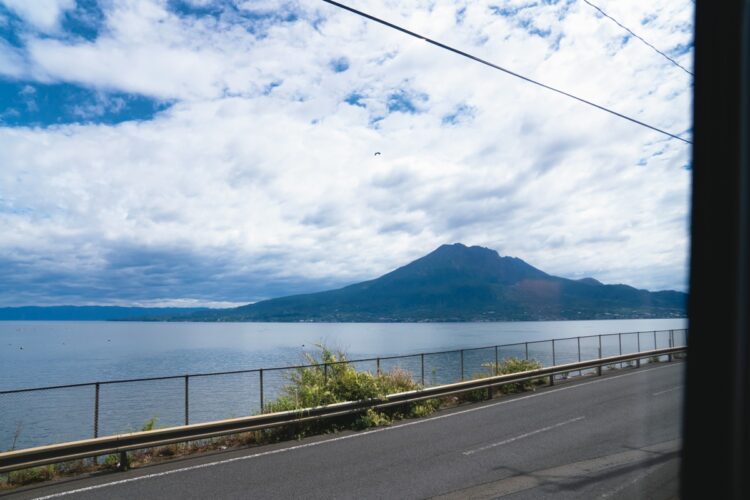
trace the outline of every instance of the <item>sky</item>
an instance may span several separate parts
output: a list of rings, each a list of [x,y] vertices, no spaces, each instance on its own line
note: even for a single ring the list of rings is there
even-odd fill
[[[484,246],[521,259],[549,273],[574,279],[586,277],[653,290],[687,290],[691,169],[689,145],[535,86],[317,0],[0,0],[0,306],[53,305],[231,306],[289,294],[323,290],[377,277],[450,242]],[[582,1],[349,0],[352,6],[690,140],[692,77]],[[693,58],[691,0],[597,0],[594,4],[690,70]]]

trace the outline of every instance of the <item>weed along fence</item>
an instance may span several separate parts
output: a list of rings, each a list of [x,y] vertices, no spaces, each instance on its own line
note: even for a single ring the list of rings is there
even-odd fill
[[[116,380],[28,389],[0,391],[0,452],[142,430],[150,420],[157,427],[171,427],[260,414],[280,395],[294,373],[303,368],[312,368],[322,371],[323,377],[338,364],[345,363],[359,371],[378,373],[402,370],[424,388],[439,386],[483,376],[496,375],[491,370],[506,359],[513,358],[535,360],[545,367],[668,348],[686,346],[687,330],[665,330],[659,331],[606,334],[447,351],[340,361],[294,366],[123,380]],[[649,359],[623,361],[612,365],[553,375],[553,379],[649,362]]]

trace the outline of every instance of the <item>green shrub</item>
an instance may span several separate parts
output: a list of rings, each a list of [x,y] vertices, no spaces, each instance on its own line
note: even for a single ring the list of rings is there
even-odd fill
[[[152,417],[151,419],[147,420],[141,428],[140,430],[143,431],[150,431],[154,429],[156,425],[157,419],[156,417]]]
[[[348,361],[346,354],[340,351],[335,351],[322,345],[317,345],[318,350],[315,354],[305,353],[305,361],[309,366],[294,369],[288,377],[288,383],[282,388],[280,396],[266,405],[263,411],[268,412],[287,411],[350,401],[373,400],[383,399],[386,395],[419,389],[420,385],[416,383],[410,373],[399,368],[375,374],[364,371],[358,371]],[[437,409],[437,403],[431,400],[426,402],[405,405],[404,407],[378,411],[371,409],[359,416],[333,418],[272,430],[267,438],[273,439],[296,438],[316,432],[324,432],[353,427],[359,429],[372,426],[386,425],[396,418],[427,415]]]
[[[528,360],[514,357],[504,358],[496,367],[494,362],[484,364],[481,366],[487,370],[487,376],[491,376],[496,374],[500,375],[523,372],[542,368],[542,364],[538,361],[531,359]],[[536,386],[547,384],[547,377],[540,377],[523,382],[513,383],[500,386],[500,392],[505,394],[514,393],[531,390],[535,390]]]
[[[55,468],[52,464],[46,466],[34,467],[32,468],[15,471],[8,473],[6,481],[8,485],[13,486],[23,485],[33,483],[45,481],[52,479],[55,475]]]
[[[440,406],[440,399],[436,398],[433,398],[411,405],[409,417],[419,418],[427,416],[435,412]]]
[[[115,468],[118,466],[119,462],[119,455],[117,454],[110,454],[106,456],[106,457],[103,465],[107,468]]]
[[[419,385],[414,382],[410,374],[404,370],[396,369],[378,374],[357,371],[348,361],[345,353],[332,350],[318,344],[319,351],[318,356],[306,352],[305,357],[308,364],[317,366],[296,368],[289,377],[289,382],[282,390],[278,398],[266,405],[264,411],[277,412],[326,405],[339,402],[380,399],[389,394],[418,389]]]
[[[371,427],[385,426],[390,425],[391,419],[388,415],[370,408],[354,422],[354,428],[359,429],[363,429]]]

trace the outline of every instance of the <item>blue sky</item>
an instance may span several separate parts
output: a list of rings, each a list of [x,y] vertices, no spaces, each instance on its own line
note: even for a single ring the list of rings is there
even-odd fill
[[[483,245],[520,258],[550,273],[654,289],[686,289],[690,171],[688,147],[313,0],[0,0],[0,227],[0,306],[51,304],[228,305],[337,286],[375,277],[449,242]],[[671,131],[690,133],[690,81],[685,74],[580,1],[426,1],[358,0],[351,5]],[[600,0],[600,7],[689,68],[692,63],[692,2],[667,0],[622,2]]]

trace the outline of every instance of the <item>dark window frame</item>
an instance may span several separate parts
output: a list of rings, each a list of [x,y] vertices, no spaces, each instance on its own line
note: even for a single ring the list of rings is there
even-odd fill
[[[693,172],[689,316],[690,328],[686,374],[681,481],[681,498],[750,499],[750,437],[748,422],[750,415],[750,352],[748,316],[748,273],[750,258],[748,250],[750,177],[748,144],[750,135],[750,0],[697,0],[695,19],[695,59]]]

